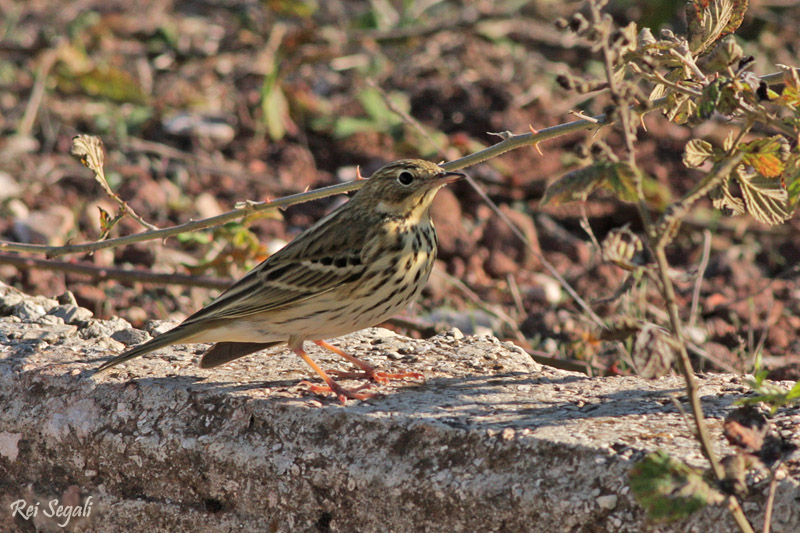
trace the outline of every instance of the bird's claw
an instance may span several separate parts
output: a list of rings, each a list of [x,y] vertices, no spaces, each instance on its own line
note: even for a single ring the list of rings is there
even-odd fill
[[[346,404],[347,399],[366,400],[375,396],[375,393],[361,393],[361,391],[372,386],[368,383],[354,389],[347,389],[334,382],[324,385],[320,385],[314,384],[308,381],[303,381],[298,384],[308,386],[310,391],[317,394],[334,393],[342,404]]]

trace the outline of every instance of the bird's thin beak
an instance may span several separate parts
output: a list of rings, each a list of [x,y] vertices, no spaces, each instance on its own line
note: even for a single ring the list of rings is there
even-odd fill
[[[449,184],[459,180],[466,177],[466,174],[459,172],[444,172],[438,176],[438,179],[444,181],[445,184]]]

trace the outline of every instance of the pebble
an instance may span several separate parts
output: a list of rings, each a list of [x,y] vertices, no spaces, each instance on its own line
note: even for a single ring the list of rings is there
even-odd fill
[[[142,343],[150,339],[150,335],[146,331],[131,328],[116,331],[111,334],[111,338],[126,345],[133,345]]]
[[[600,508],[607,510],[612,510],[617,506],[618,500],[618,495],[606,495],[597,497],[596,501]]]
[[[461,330],[457,328],[453,327],[455,328],[452,328],[447,332],[449,336],[450,336],[455,339],[463,339],[465,336]]]

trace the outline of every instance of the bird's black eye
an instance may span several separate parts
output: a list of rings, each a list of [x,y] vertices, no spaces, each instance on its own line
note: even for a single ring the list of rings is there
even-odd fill
[[[410,185],[413,181],[414,177],[412,173],[408,171],[403,171],[398,174],[397,179],[400,184],[406,186]]]

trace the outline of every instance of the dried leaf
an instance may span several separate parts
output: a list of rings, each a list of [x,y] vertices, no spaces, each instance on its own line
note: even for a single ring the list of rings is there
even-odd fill
[[[692,139],[686,144],[683,156],[683,163],[689,168],[696,168],[700,166],[708,159],[714,155],[714,149],[710,142],[700,139]]]
[[[784,74],[783,79],[784,83],[784,87],[781,94],[781,102],[792,109],[796,109],[800,108],[800,75],[794,67],[779,64],[778,66],[782,69]]]
[[[754,174],[746,172],[742,167],[738,167],[732,175],[735,176],[741,188],[743,197],[748,213],[760,222],[772,225],[782,224],[792,216],[792,210],[788,203],[788,195],[779,180],[770,179]]]
[[[795,147],[786,163],[782,179],[785,185],[788,195],[788,204],[792,210],[796,209],[800,200],[800,151]]]
[[[702,54],[708,47],[719,39],[735,31],[742,23],[748,4],[748,0],[692,0],[686,4],[687,30],[690,47],[695,56]]]
[[[667,100],[667,104],[664,110],[664,114],[669,120],[679,124],[684,124],[697,113],[697,105],[693,98],[685,94],[671,91],[662,85],[657,85],[651,94],[651,98],[656,98],[666,94]],[[677,69],[672,73],[679,75],[682,71]],[[678,76],[666,75],[667,79]]]
[[[723,150],[726,152],[730,151],[732,147],[735,140],[736,136],[735,132],[731,129],[726,136],[723,142]]]
[[[596,334],[596,338],[605,341],[622,341],[639,332],[642,326],[642,320],[628,316],[621,316],[613,321],[608,327],[601,330]]]
[[[753,406],[745,406],[732,411],[725,419],[723,425],[724,435],[729,443],[750,454],[755,454],[761,450],[764,442],[764,439],[769,429],[767,418],[760,410]]]
[[[629,475],[630,486],[636,499],[647,511],[650,517],[656,520],[667,521],[682,519],[710,504],[718,504],[724,501],[724,495],[710,486],[704,481],[701,473],[680,461],[671,458],[666,452],[660,451],[650,454],[634,465]]]
[[[725,180],[721,185],[712,191],[709,195],[715,208],[721,210],[726,216],[740,216],[746,214],[745,204],[743,200],[734,196],[730,190],[730,180]]]
[[[78,158],[82,164],[97,174],[102,174],[103,170],[104,158],[103,143],[100,137],[91,135],[82,134],[73,137],[70,152],[74,157]]]
[[[613,164],[603,162],[569,172],[548,186],[541,201],[542,206],[548,203],[555,205],[575,201],[584,201],[588,195],[602,185],[606,180],[611,172],[610,168]]]
[[[721,72],[732,66],[737,66],[744,56],[744,50],[736,41],[733,35],[729,35],[720,40],[709,55],[703,58],[702,66],[705,72]]]
[[[602,244],[602,255],[605,260],[613,263],[621,268],[631,271],[645,264],[646,262],[643,255],[643,244],[640,238],[626,227],[616,228],[609,232]]]
[[[728,415],[723,424],[724,434],[729,443],[736,447],[746,454],[760,461],[769,468],[778,461],[783,460],[797,449],[796,445],[773,430],[766,416],[755,405],[746,405],[735,410]]]
[[[745,495],[747,492],[746,476],[749,464],[748,456],[740,454],[731,454],[722,458],[721,463],[725,471],[725,477],[720,483],[720,488],[728,494],[734,494]]]

